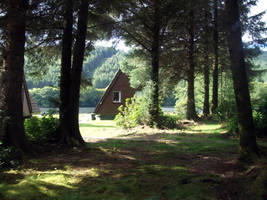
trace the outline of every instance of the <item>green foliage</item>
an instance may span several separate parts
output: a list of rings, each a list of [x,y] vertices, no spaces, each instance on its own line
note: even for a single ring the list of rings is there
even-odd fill
[[[174,92],[171,91],[171,93],[165,96],[163,100],[162,106],[165,107],[171,107],[175,106],[176,102],[176,100]]]
[[[138,126],[136,125],[140,125],[147,124],[148,115],[148,111],[146,103],[140,98],[137,98],[135,95],[134,97],[126,99],[126,102],[124,107],[123,105],[119,107],[119,113],[116,115],[115,120],[116,124],[124,128],[132,128]]]
[[[252,82],[252,87],[253,91],[252,95],[253,115],[257,135],[259,135],[263,136],[263,135],[267,136],[266,134],[267,132],[267,83],[254,82],[253,84]]]
[[[95,107],[103,95],[105,91],[104,89],[96,89],[92,87],[90,87],[86,88],[83,92],[82,90],[80,101],[80,107]]]
[[[266,135],[267,125],[267,85],[266,83],[256,82],[252,82],[250,85],[252,110],[254,122],[255,127],[257,136],[261,136]],[[224,96],[223,100],[219,105],[213,117],[215,119],[222,122],[225,122],[227,129],[231,132],[237,132],[238,130],[238,120],[236,107],[234,95],[232,85],[230,80],[225,86],[224,91]]]
[[[32,95],[34,99],[38,105],[39,107],[50,108],[57,107],[57,105],[59,101],[59,89],[54,87],[46,86],[42,88],[34,88],[28,91],[32,94]]]
[[[93,78],[93,86],[96,88],[106,88],[112,80],[114,77],[116,73],[120,68],[120,60],[121,62],[124,58],[124,55],[120,53],[118,53],[107,59],[106,60],[102,65],[95,70]]]
[[[146,97],[141,98],[134,96],[134,97],[127,99],[126,100],[125,106],[123,106],[123,105],[119,107],[119,112],[116,116],[115,119],[116,125],[120,126],[124,128],[131,128],[135,127],[139,125],[148,125],[149,123],[149,114],[148,110],[149,106],[148,102],[149,102]],[[177,115],[171,114],[164,114],[161,110],[160,112],[160,127],[169,129],[180,128],[178,124],[179,117]]]
[[[5,115],[4,111],[0,110],[0,170],[6,168],[12,168],[17,166],[20,164],[21,158],[20,153],[16,148],[12,147],[7,147],[2,144],[4,137],[4,131],[5,127],[8,122],[9,118]]]
[[[41,143],[45,142],[52,141],[55,139],[55,135],[52,134],[55,132],[59,125],[59,119],[54,117],[53,114],[52,110],[51,112],[50,112],[43,114],[41,118],[34,116],[33,116],[30,118],[25,119],[24,125],[26,133],[27,136],[29,140],[37,143]]]
[[[176,87],[175,89],[176,93],[175,92],[176,100],[175,109],[176,113],[179,117],[181,119],[185,119],[186,115],[187,96],[186,95],[186,85],[185,81],[181,81]]]
[[[93,52],[92,50],[87,58],[83,67],[83,73],[86,77],[93,78],[95,70],[103,65],[107,59],[108,59],[115,55],[117,52],[114,48],[96,47]]]
[[[258,57],[254,59],[254,64],[258,66],[260,66],[261,71],[262,70],[265,70],[265,73],[262,73],[260,77],[258,77],[258,81],[265,82],[267,82],[267,71],[266,73],[267,67],[267,51],[263,51]]]
[[[178,129],[176,128],[180,129],[181,127],[178,122],[180,118],[179,117],[178,115],[174,114],[163,114],[163,112],[160,116],[160,122],[161,128],[170,129]]]
[[[34,49],[30,51],[26,51],[25,66],[25,72],[28,88],[39,88],[50,85],[58,85],[59,78],[60,74],[60,69],[59,52],[57,48],[51,47],[41,47],[39,48],[34,48]]]
[[[150,75],[149,64],[147,60],[141,56],[140,55],[136,55],[137,52],[133,52],[126,56],[126,58],[121,66],[121,71],[122,69],[123,73],[127,74],[130,79],[130,83],[131,87],[136,88],[144,86],[149,79],[150,81]]]
[[[1,144],[0,146],[0,170],[6,168],[12,168],[16,167],[20,164],[21,160],[21,156],[19,151],[14,147],[1,147]]]
[[[119,109],[120,113],[119,111],[118,117],[116,116],[117,125],[127,128],[134,127],[138,125],[151,125],[150,122],[151,115],[149,112],[150,108],[152,104],[152,97],[151,99],[152,91],[152,82],[148,81],[142,91],[138,91],[136,96],[126,102],[125,106],[121,106]],[[154,124],[155,126],[158,124]]]
[[[4,131],[6,123],[8,123],[8,119],[9,119],[5,114],[3,110],[0,109],[0,143],[3,139],[4,135]]]

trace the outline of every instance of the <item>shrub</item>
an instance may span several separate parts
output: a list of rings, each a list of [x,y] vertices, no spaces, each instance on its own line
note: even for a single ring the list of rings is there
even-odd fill
[[[142,99],[135,96],[134,97],[126,99],[126,102],[124,107],[123,105],[118,108],[119,112],[116,116],[115,119],[116,124],[119,126],[126,128],[130,128],[134,127],[138,125],[146,124],[147,123],[147,119],[146,116],[147,116],[145,107],[146,107]]]
[[[48,86],[46,86],[42,88],[34,88],[30,90],[30,92],[38,105],[38,106],[46,108],[53,108],[58,106],[59,98],[59,89],[54,87]]]
[[[8,118],[5,114],[4,111],[0,110],[0,143],[3,139],[4,135],[4,131],[6,123],[8,123]]]
[[[89,87],[87,88],[81,92],[80,105],[82,107],[95,107],[103,95],[105,91],[104,89],[96,89],[92,87]]]
[[[237,113],[234,114],[226,120],[226,128],[229,132],[234,133],[238,133],[238,120]]]
[[[13,168],[18,166],[21,162],[21,155],[19,151],[16,148],[12,147],[1,147],[1,144],[0,146],[0,169],[7,168]]]
[[[178,115],[170,114],[163,114],[163,112],[160,116],[160,123],[162,128],[170,129],[174,129],[176,128],[180,129],[181,127],[178,122],[179,121],[179,117]]]
[[[266,98],[262,100],[262,101],[253,111],[254,125],[255,123],[256,132],[258,136],[267,136],[266,134],[267,132],[267,96]]]
[[[126,100],[126,102],[125,106],[120,106],[119,109],[119,113],[116,115],[115,120],[116,124],[124,128],[131,128],[135,127],[139,125],[148,125],[149,121],[148,106],[149,106],[145,100],[135,96],[132,98],[130,98]],[[171,114],[164,114],[160,109],[160,127],[165,128],[181,128],[178,124],[179,116]]]
[[[134,127],[138,125],[148,125],[150,117],[149,112],[149,108],[151,105],[151,92],[152,84],[150,81],[143,90],[143,91],[139,93],[141,97],[137,97],[136,94],[134,97],[127,99],[126,100],[125,106],[120,106],[119,109],[119,113],[115,116],[115,121],[117,125],[125,128],[130,128]]]
[[[253,88],[252,101],[253,111],[253,115],[256,132],[257,135],[260,136],[267,136],[267,84],[265,83],[253,83],[252,88]]]
[[[30,117],[32,118],[27,118],[24,123],[26,134],[30,141],[34,142],[39,143],[47,142],[55,139],[55,135],[52,134],[57,130],[59,124],[59,120],[53,116],[53,112],[49,111],[51,112],[45,113],[43,114],[41,118],[34,116]]]
[[[262,83],[254,82],[256,83],[251,83],[251,100],[253,116],[254,124],[257,136],[266,136],[267,130],[267,85],[266,83]],[[219,105],[214,116],[213,117],[218,120],[221,121],[225,122],[226,124],[227,129],[231,132],[237,132],[238,130],[238,123],[236,106],[234,98],[234,95],[229,92],[228,93],[227,98]]]

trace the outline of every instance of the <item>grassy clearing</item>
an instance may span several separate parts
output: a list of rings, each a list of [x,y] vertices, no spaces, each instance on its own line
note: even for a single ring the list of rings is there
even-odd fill
[[[123,130],[118,127],[116,127],[115,122],[112,120],[106,120],[100,121],[89,121],[86,123],[81,123],[80,125],[80,129],[81,133],[85,139],[89,137],[90,138],[111,138],[119,136],[125,130]]]
[[[141,128],[130,130],[119,130],[112,121],[91,121],[81,125],[81,132],[89,142],[85,149],[57,150],[26,161],[19,169],[7,171],[0,173],[0,200],[7,200],[104,200],[167,200],[184,199],[188,200],[215,199],[263,199],[264,190],[256,195],[247,194],[246,186],[252,184],[254,179],[246,178],[244,168],[237,162],[238,152],[238,142],[236,138],[231,138],[224,134],[225,130],[219,124],[213,124],[187,127],[188,129],[180,131],[172,131]],[[256,187],[260,186],[255,181]],[[93,140],[100,137],[100,140]]]

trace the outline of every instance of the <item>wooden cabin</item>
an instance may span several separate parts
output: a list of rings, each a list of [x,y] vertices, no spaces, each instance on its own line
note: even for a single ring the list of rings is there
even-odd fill
[[[40,113],[40,110],[38,106],[31,95],[30,94],[27,87],[26,81],[24,80],[22,88],[22,92],[23,108],[23,116],[26,117],[30,117],[32,114],[37,113],[35,114]]]
[[[112,81],[109,85],[106,91],[100,100],[96,107],[94,111],[95,115],[100,117],[100,119],[114,119],[115,115],[118,114],[118,107],[122,105],[125,105],[125,100],[134,96],[135,92],[135,88],[134,90],[130,85],[129,78],[120,70],[119,69]]]
[[[24,79],[22,86],[22,95],[21,93],[22,97],[23,109],[23,117],[29,117],[33,114],[37,114],[40,113],[40,110],[38,106],[31,95],[30,94],[27,87],[26,81]]]

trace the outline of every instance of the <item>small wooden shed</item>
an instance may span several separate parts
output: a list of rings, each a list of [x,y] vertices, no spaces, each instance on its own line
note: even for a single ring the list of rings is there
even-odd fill
[[[120,70],[119,69],[112,81],[109,85],[106,91],[100,100],[95,109],[94,112],[97,116],[100,116],[100,119],[114,119],[115,115],[118,114],[118,107],[122,105],[125,105],[125,100],[134,96],[135,92],[135,88],[134,90],[130,85],[129,79],[126,74],[125,74]]]

